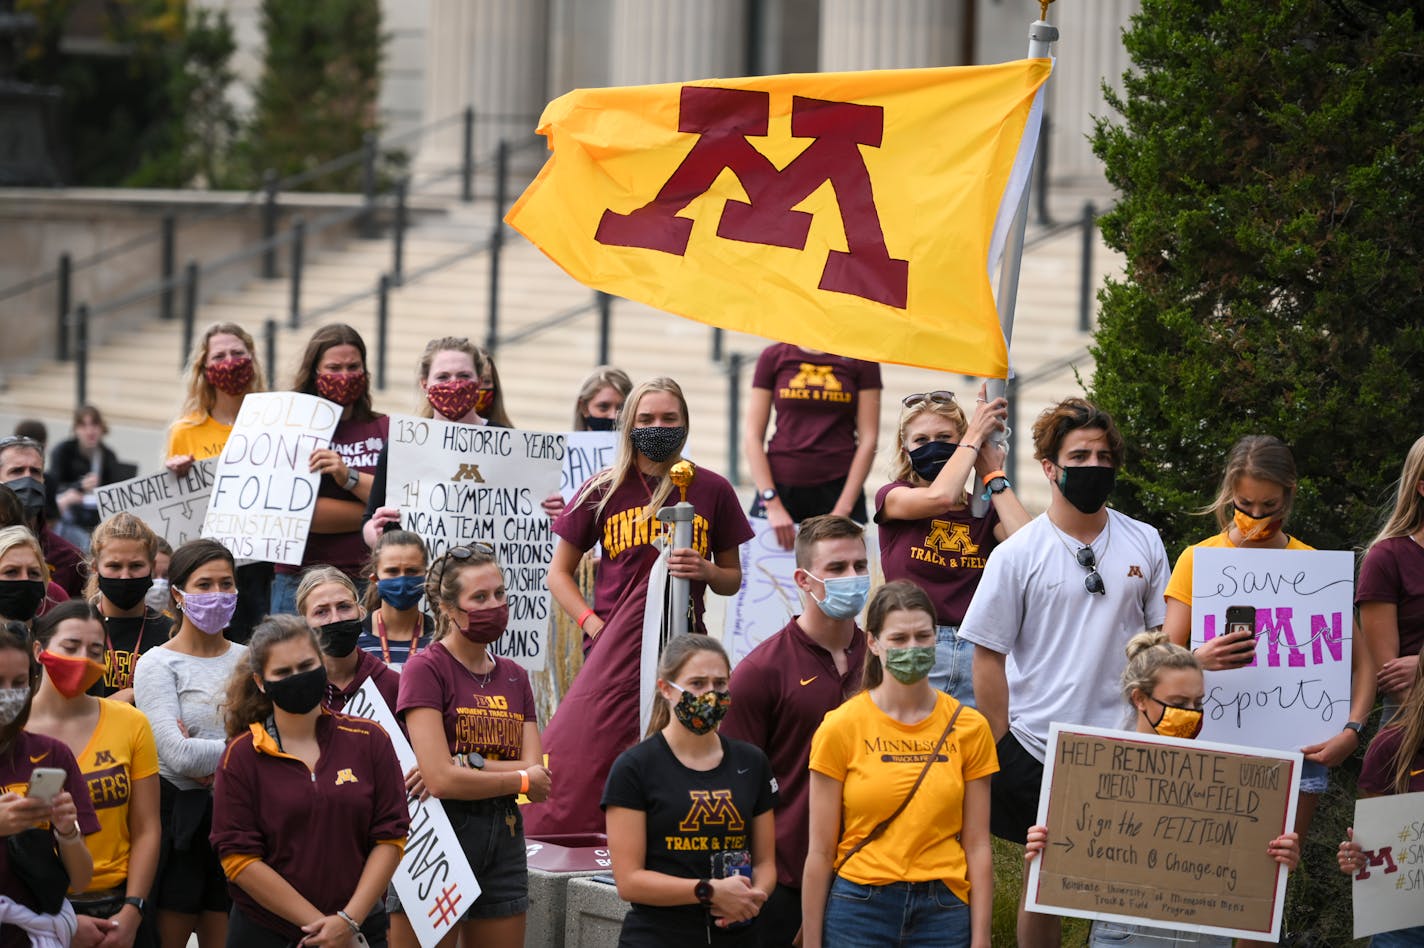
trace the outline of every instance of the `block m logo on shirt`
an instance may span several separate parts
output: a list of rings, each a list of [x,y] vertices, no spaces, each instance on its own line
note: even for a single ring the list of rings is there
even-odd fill
[[[737,832],[744,829],[745,823],[733,801],[731,790],[717,790],[711,791],[693,790],[688,792],[692,802],[686,816],[679,822],[679,830],[684,833],[700,832],[704,826],[718,826],[730,832]]]
[[[936,519],[931,521],[931,527],[923,543],[925,547],[944,552],[956,552],[962,555],[976,554],[980,547],[973,542],[967,524]]]
[[[795,389],[813,387],[836,391],[842,390],[842,386],[834,374],[834,366],[828,365],[818,365],[807,363],[800,363],[797,374],[789,381],[788,387]]]

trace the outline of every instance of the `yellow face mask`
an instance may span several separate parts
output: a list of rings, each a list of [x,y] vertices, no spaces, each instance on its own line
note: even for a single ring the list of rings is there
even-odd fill
[[[1282,527],[1284,520],[1282,516],[1255,517],[1236,507],[1233,517],[1234,524],[1245,540],[1249,541],[1262,542],[1270,539],[1276,535]]]
[[[1168,705],[1148,695],[1148,700],[1161,706],[1163,710],[1157,721],[1153,721],[1148,717],[1148,722],[1156,733],[1165,736],[1186,739],[1193,739],[1200,733],[1203,723],[1204,712],[1200,709],[1187,708]]]

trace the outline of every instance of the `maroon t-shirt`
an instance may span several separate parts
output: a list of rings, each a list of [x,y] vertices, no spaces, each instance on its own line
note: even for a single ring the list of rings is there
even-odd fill
[[[763,641],[738,664],[731,677],[732,705],[719,730],[724,737],[745,741],[758,747],[768,756],[779,788],[775,815],[778,884],[799,888],[809,843],[809,761],[812,738],[825,715],[861,688],[866,647],[865,633],[857,627],[845,652],[846,674],[838,674],[832,654],[805,633],[794,618],[782,630]]]
[[[992,505],[984,518],[973,517],[968,508],[949,512],[940,516],[916,520],[893,520],[882,516],[885,497],[895,488],[914,486],[905,481],[896,481],[882,487],[876,494],[874,520],[878,524],[882,568],[886,581],[908,580],[924,590],[935,604],[937,624],[957,627],[962,621],[982,575],[986,560],[997,543],[993,530],[1000,520]]]
[[[358,529],[353,531],[333,534],[309,533],[301,567],[276,563],[275,570],[279,573],[297,573],[307,567],[315,565],[332,565],[355,578],[361,578],[371,552]],[[383,415],[368,421],[345,420],[339,423],[334,432],[331,445],[350,469],[359,473],[374,474],[380,454],[387,442],[389,419]],[[330,476],[321,476],[317,496],[364,503],[357,496],[336,484]]]
[[[814,354],[792,344],[780,343],[768,347],[759,355],[751,386],[771,391],[776,425],[766,451],[775,483],[784,486],[811,486],[845,477],[857,447],[856,422],[859,391],[883,388],[879,364],[828,354]]]
[[[0,754],[0,793],[14,793],[25,797],[32,771],[37,768],[61,768],[67,772],[63,790],[70,794],[75,804],[80,831],[86,836],[100,829],[87,784],[69,747],[57,739],[21,730],[11,747]],[[0,895],[8,897],[33,910],[38,910],[33,895],[26,884],[16,875],[11,865],[8,846],[0,842]],[[0,948],[26,948],[30,943],[29,937],[20,927],[0,925]]]
[[[517,760],[522,756],[524,723],[537,723],[537,712],[528,675],[524,669],[507,658],[494,658],[495,666],[488,676],[476,676],[448,651],[439,641],[409,660],[399,674],[399,695],[396,712],[403,718],[410,708],[434,708],[442,713],[447,741],[451,754],[476,752],[489,760]]]
[[[88,573],[85,556],[77,547],[43,524],[37,535],[45,561],[51,572],[51,582],[61,587],[70,598],[78,598],[82,596]]]
[[[1394,758],[1405,730],[1402,726],[1385,728],[1379,731],[1366,750],[1358,782],[1359,790],[1379,795],[1394,794]],[[1410,767],[1411,775],[1408,787],[1409,792],[1424,791],[1424,747],[1415,754]]]
[[[394,715],[398,700],[400,674],[386,665],[380,658],[358,649],[359,656],[356,671],[351,681],[345,689],[339,689],[329,681],[323,705],[332,711],[341,712],[348,700],[359,691],[368,679],[373,679],[377,689]]]
[[[1394,602],[1397,607],[1400,656],[1418,655],[1424,645],[1424,549],[1411,536],[1388,538],[1373,545],[1364,557],[1356,586],[1355,605],[1367,602]]]

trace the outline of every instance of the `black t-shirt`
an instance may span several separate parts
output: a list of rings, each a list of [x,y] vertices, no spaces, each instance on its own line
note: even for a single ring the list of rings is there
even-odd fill
[[[108,642],[105,661],[106,673],[87,693],[95,696],[108,697],[119,691],[133,686],[134,669],[138,659],[143,653],[168,641],[172,632],[172,620],[147,608],[143,617],[106,617],[104,624]]]
[[[602,807],[618,806],[647,814],[645,869],[695,880],[722,875],[712,867],[714,854],[730,850],[751,850],[753,820],[776,806],[777,787],[768,759],[758,747],[722,737],[723,759],[717,767],[707,771],[690,770],[679,761],[660,732],[622,753],[612,765],[601,802]],[[701,906],[650,907],[634,903],[634,911],[667,924],[666,931],[703,930],[707,919]]]

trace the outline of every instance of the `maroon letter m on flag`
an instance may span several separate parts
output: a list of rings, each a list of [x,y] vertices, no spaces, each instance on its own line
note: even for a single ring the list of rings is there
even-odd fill
[[[701,136],[652,201],[627,215],[605,210],[594,238],[602,244],[657,250],[681,256],[685,253],[694,222],[676,214],[707,190],[724,168],[736,174],[751,202],[726,201],[717,230],[719,238],[804,250],[813,214],[791,210],[824,182],[830,181],[839,207],[848,251],[829,251],[818,288],[853,295],[901,309],[907,306],[908,261],[890,258],[877,212],[870,177],[859,146],[880,147],[883,131],[882,107],[793,97],[791,135],[814,140],[781,171],[747,141],[748,136],[767,136],[771,98],[767,92],[684,86],[680,98],[679,131]]]

